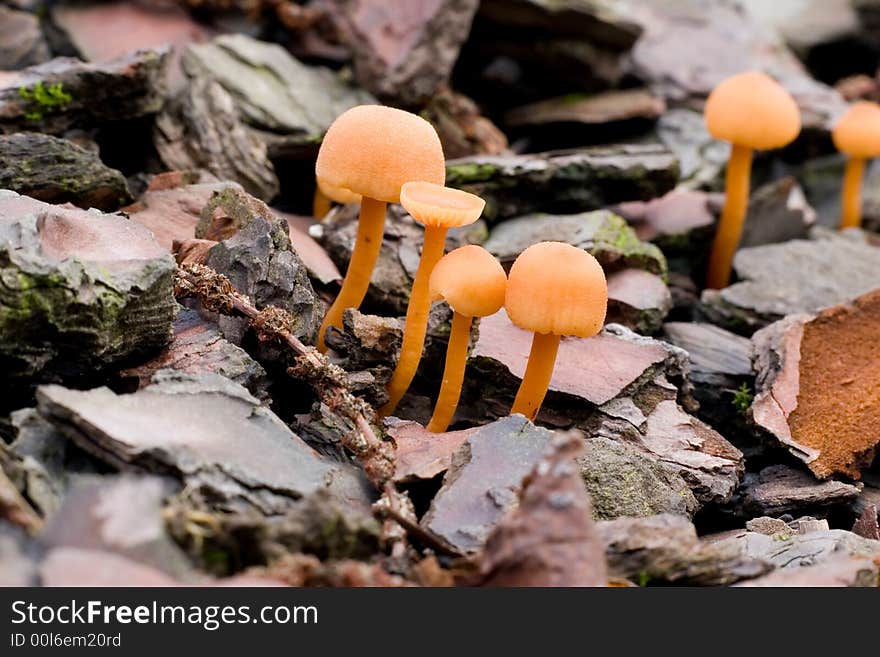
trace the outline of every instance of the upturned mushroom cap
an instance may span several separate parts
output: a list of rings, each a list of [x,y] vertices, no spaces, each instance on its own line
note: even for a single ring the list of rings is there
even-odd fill
[[[833,129],[832,136],[835,146],[839,151],[854,157],[867,159],[880,156],[880,105],[872,102],[855,102],[838,121]]]
[[[429,285],[432,300],[444,299],[455,312],[470,317],[484,317],[498,312],[504,303],[507,278],[503,268],[496,258],[484,248],[474,245],[467,245],[454,250],[439,260],[432,273]]]
[[[509,273],[505,301],[506,310],[512,322],[520,327],[536,333],[588,337],[598,333],[604,322],[607,305],[607,284],[602,268],[593,256],[581,249],[561,242],[541,242],[525,249],[515,261]]]
[[[463,191],[428,182],[413,181],[404,184],[400,193],[400,202],[416,221],[426,226],[452,228],[472,224],[479,218],[485,206],[485,201],[479,197]]]
[[[705,121],[709,132],[714,138],[757,150],[768,150],[782,147],[794,140],[800,131],[801,126],[799,109],[794,99],[780,84],[762,72],[753,71],[732,76],[719,84],[710,94],[704,108]]]
[[[426,181],[441,184],[445,181],[445,161],[438,135],[431,124],[418,116],[402,110],[376,105],[365,105],[351,108],[337,118],[326,133],[319,152],[316,164],[316,175],[323,192],[336,201],[344,194],[364,196],[386,202],[398,202],[401,188],[407,181]]]

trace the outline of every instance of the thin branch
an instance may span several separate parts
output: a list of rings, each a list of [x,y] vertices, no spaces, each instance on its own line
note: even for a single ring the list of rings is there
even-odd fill
[[[356,455],[371,482],[379,489],[393,476],[395,465],[395,451],[393,443],[381,439],[373,428],[378,425],[374,409],[367,403],[350,392],[346,372],[331,362],[313,347],[304,344],[289,330],[294,321],[287,311],[271,306],[259,311],[248,298],[237,291],[226,277],[207,266],[196,263],[178,266],[175,293],[178,298],[197,297],[207,310],[225,315],[246,317],[260,340],[281,342],[295,354],[295,364],[287,371],[293,376],[306,380],[313,386],[322,402],[333,412],[349,420],[356,430],[343,437],[343,445]]]

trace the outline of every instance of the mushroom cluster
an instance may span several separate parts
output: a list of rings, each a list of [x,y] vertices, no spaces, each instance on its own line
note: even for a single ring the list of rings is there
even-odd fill
[[[316,164],[315,216],[326,212],[331,201],[361,204],[357,236],[342,288],[323,320],[317,347],[324,352],[326,331],[331,326],[340,327],[345,308],[358,308],[365,296],[382,241],[387,203],[399,202],[424,229],[422,252],[409,299],[400,358],[387,386],[388,401],[380,411],[381,416],[393,413],[415,377],[423,352],[431,301],[443,300],[454,310],[442,384],[428,430],[441,433],[448,428],[457,407],[464,378],[472,320],[497,313],[504,305],[513,323],[535,333],[527,368],[511,411],[535,419],[550,382],[561,336],[591,337],[601,329],[607,308],[607,287],[601,265],[584,250],[560,242],[542,242],[525,249],[512,266],[509,280],[498,260],[481,246],[468,245],[444,255],[448,229],[474,223],[482,214],[486,201],[472,194],[443,186],[446,166],[438,137],[431,124],[408,112],[381,106],[359,106],[345,112],[332,124],[323,141]]]

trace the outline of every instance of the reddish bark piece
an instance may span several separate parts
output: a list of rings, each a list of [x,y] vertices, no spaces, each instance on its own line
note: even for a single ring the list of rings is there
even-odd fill
[[[640,333],[649,334],[658,330],[672,306],[672,294],[661,277],[643,270],[630,268],[609,275],[607,280],[608,292],[608,312],[606,323],[620,323]]]
[[[668,356],[668,352],[660,342],[648,341],[639,343],[624,340],[606,331],[591,338],[563,338],[560,344],[554,372],[548,390],[574,395],[597,405],[610,401],[653,366],[663,362]],[[532,333],[519,328],[511,323],[503,309],[494,315],[481,319],[478,340],[471,354],[471,361],[486,358],[501,362],[515,378],[521,379],[525,371],[532,340]]]
[[[807,464],[815,475],[823,479],[839,473],[857,479],[862,468],[871,464],[880,436],[875,429],[880,423],[880,344],[875,338],[880,330],[880,290],[858,297],[853,303],[836,306],[812,315],[791,316],[764,329],[752,337],[757,359],[759,393],[752,407],[753,417],[757,424],[771,433]]]
[[[394,479],[398,482],[430,479],[447,470],[451,464],[454,453],[469,437],[479,430],[478,427],[442,433],[432,433],[416,422],[397,420],[391,417],[388,421],[387,433],[395,440],[397,447],[396,453],[397,457]]]
[[[168,251],[172,251],[174,240],[183,241],[194,238],[194,232],[200,213],[215,192],[230,187],[230,183],[220,182],[209,182],[190,184],[186,181],[186,174],[181,171],[153,178],[149,188],[137,202],[123,209],[130,216],[131,220],[144,226],[152,231],[157,241]],[[178,186],[178,181],[184,184]]]
[[[424,0],[413,2],[392,4],[382,0],[332,0],[336,8],[330,15],[338,24],[348,44],[354,52],[355,73],[359,82],[377,96],[393,99],[406,105],[415,105],[433,95],[441,85],[447,82],[461,46],[469,34],[471,22],[479,3],[475,0]]]
[[[265,370],[242,349],[224,339],[216,325],[203,319],[196,311],[186,309],[181,311],[174,324],[174,336],[168,346],[156,357],[138,366],[122,370],[118,375],[125,379],[132,378],[137,381],[138,389],[147,386],[156,372],[162,369],[169,369],[193,375],[217,373],[243,385],[259,399],[266,397],[267,378]]]
[[[209,252],[218,242],[212,240],[194,239],[181,241],[175,240],[172,247],[176,259],[179,265],[205,264]]]
[[[604,544],[592,519],[592,510],[589,496],[584,487],[574,460],[584,450],[581,440],[573,435],[556,437],[548,455],[539,462],[525,479],[518,507],[503,519],[488,538],[481,565],[482,585],[507,587],[538,586],[605,586],[608,580],[604,552]]]
[[[878,526],[878,521],[877,508],[873,505],[869,505],[865,507],[860,516],[854,524],[852,532],[866,538],[876,540],[880,540],[880,526]]]
[[[179,7],[167,3],[159,7],[136,2],[117,2],[86,5],[64,5],[53,7],[51,13],[53,22],[65,32],[81,56],[88,61],[108,61],[137,49],[156,47],[165,44],[173,45],[174,51],[169,66],[170,82],[175,85],[183,81],[182,71],[179,63],[181,48],[188,44],[206,41],[211,37],[212,31],[191,19],[186,11]]]
[[[714,225],[715,217],[709,205],[711,197],[720,195],[711,195],[704,192],[676,189],[658,198],[647,201],[633,201],[622,203],[612,209],[634,226],[637,235],[641,240],[652,241],[660,237],[688,235],[693,230],[708,228]]]

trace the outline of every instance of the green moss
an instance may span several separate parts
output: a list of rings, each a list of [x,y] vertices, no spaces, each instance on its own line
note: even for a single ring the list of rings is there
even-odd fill
[[[462,184],[489,180],[493,176],[498,169],[495,165],[488,163],[467,162],[457,164],[447,165],[447,180],[448,184]]]
[[[30,87],[20,87],[18,91],[21,98],[29,102],[31,106],[24,116],[28,122],[38,122],[44,119],[45,113],[63,110],[73,99],[72,95],[64,91],[62,82],[46,86],[41,80]]]

